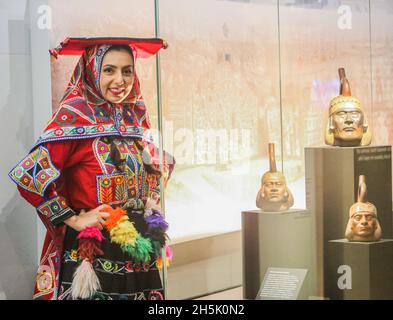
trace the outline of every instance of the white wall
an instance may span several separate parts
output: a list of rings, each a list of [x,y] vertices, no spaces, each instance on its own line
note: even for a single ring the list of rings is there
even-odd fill
[[[50,73],[49,58],[47,52],[49,40],[48,30],[39,30],[36,23],[37,17],[37,6],[42,5],[43,1],[9,0],[0,0],[0,102],[0,148],[1,152],[0,173],[0,299],[31,299],[33,291],[34,282],[43,235],[43,228],[36,214],[35,209],[21,198],[15,186],[8,177],[8,172],[25,155],[33,144],[39,132],[50,115]]]

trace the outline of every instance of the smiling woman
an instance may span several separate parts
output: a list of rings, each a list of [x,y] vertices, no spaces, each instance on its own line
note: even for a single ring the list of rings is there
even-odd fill
[[[120,103],[130,94],[134,81],[134,61],[132,52],[128,46],[115,45],[111,47],[104,56],[100,76],[100,91],[105,99],[113,103]]]
[[[46,237],[36,280],[34,299],[164,299],[163,287],[158,269],[162,267],[161,250],[166,244],[168,225],[161,214],[160,201],[160,177],[168,178],[173,165],[161,171],[158,161],[158,150],[149,134],[150,124],[134,65],[138,52],[154,54],[164,45],[162,39],[101,38],[93,39],[80,38],[65,40],[58,48],[51,50],[57,54],[74,54],[77,49],[82,51],[82,55],[75,69],[58,109],[30,153],[19,162],[9,175],[17,185],[22,196],[36,208],[48,231]]]

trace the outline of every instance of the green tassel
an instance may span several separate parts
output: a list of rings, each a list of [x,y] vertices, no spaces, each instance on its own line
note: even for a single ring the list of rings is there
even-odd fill
[[[135,245],[134,247],[130,246],[127,246],[127,253],[128,253],[138,262],[149,262],[151,259],[150,255],[153,251],[152,243],[151,243],[150,239],[143,238],[143,237],[139,235],[136,239]]]
[[[135,247],[133,245],[129,244],[124,244],[120,246],[123,252],[129,254],[131,256],[133,256],[135,251]]]

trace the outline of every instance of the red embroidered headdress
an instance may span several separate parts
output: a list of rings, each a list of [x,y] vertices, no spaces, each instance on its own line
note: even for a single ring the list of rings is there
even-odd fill
[[[129,95],[122,103],[113,104],[104,99],[100,91],[100,74],[103,57],[112,45],[119,44],[130,46],[134,57],[134,66],[138,58],[146,58],[156,54],[162,47],[166,48],[166,43],[161,39],[113,38],[67,38],[56,48],[50,50],[51,54],[56,57],[60,55],[82,55],[73,73],[59,107],[32,149],[45,142],[69,139],[79,139],[110,135],[139,138],[149,141],[147,130],[150,126],[145,104],[140,89],[140,84],[136,72],[134,72],[134,85]]]

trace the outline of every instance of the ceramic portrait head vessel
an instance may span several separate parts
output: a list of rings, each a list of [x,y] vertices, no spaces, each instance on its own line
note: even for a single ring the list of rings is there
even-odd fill
[[[356,203],[352,205],[349,211],[349,219],[346,230],[345,236],[349,241],[353,241],[374,242],[379,241],[382,235],[381,227],[377,218],[377,208],[371,203],[367,201],[367,189],[365,177],[363,174],[359,178],[358,198]]]
[[[285,177],[282,172],[278,171],[276,167],[275,152],[274,144],[269,142],[269,158],[270,170],[263,175],[261,181],[261,187],[257,195],[256,202],[256,206],[263,211],[272,212],[276,212],[285,211],[294,205],[294,200],[291,192],[287,186]]]
[[[329,117],[325,132],[325,143],[328,145],[343,147],[366,146],[370,144],[372,137],[371,132],[364,115],[360,101],[355,97],[351,95],[349,83],[346,77],[344,68],[339,68],[340,86],[340,95],[331,100],[329,110]]]

